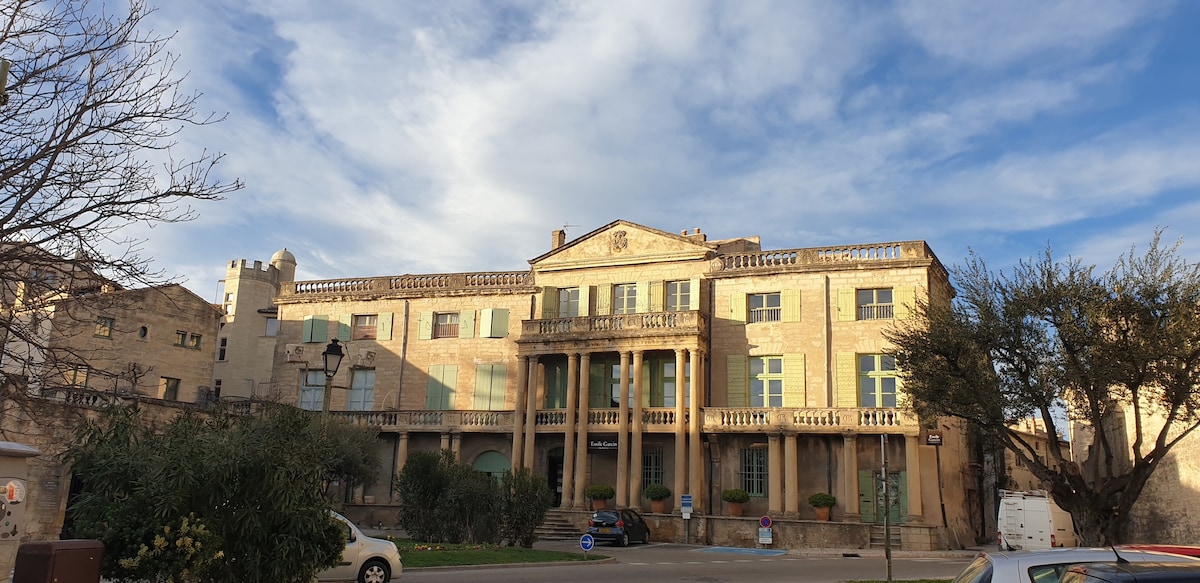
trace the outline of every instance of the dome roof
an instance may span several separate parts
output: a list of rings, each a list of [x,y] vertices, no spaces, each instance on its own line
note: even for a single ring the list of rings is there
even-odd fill
[[[283,262],[296,263],[296,259],[294,255],[285,248],[273,254],[271,261],[272,264]]]

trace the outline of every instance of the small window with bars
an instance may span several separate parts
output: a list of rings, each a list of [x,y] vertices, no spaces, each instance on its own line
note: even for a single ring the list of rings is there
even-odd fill
[[[757,294],[752,294],[748,296],[748,307],[747,322],[751,323],[766,322],[777,322],[781,321],[782,312],[781,305],[781,295],[778,291],[773,293]]]
[[[354,340],[367,339],[376,339],[377,329],[377,314],[363,314],[352,316],[352,334],[351,338]]]
[[[894,315],[893,294],[892,288],[881,288],[879,289],[863,289],[857,290],[857,316],[859,320],[893,319]]]
[[[740,462],[739,475],[742,488],[752,497],[762,497],[767,495],[767,449],[763,447],[753,447],[740,450]]]
[[[459,334],[459,312],[444,312],[435,314],[433,336],[435,338],[456,338]]]
[[[664,457],[662,449],[648,449],[643,451],[642,485],[641,485],[643,492],[650,484],[665,484],[665,474]]]

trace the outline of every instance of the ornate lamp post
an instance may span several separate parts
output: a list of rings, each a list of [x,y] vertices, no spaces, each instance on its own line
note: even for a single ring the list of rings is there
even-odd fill
[[[344,355],[342,347],[339,345],[339,341],[336,338],[331,340],[322,354],[325,383],[323,397],[323,407],[322,411],[323,415],[328,415],[330,408],[333,379],[337,372]]]

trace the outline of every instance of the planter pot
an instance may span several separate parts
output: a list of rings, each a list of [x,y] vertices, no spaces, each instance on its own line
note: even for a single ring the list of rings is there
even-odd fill
[[[815,507],[816,520],[821,521],[829,521],[831,509],[828,507]]]
[[[743,515],[743,503],[739,502],[727,502],[729,508],[729,512],[730,516],[739,517]]]
[[[603,499],[592,499],[592,510],[600,510],[605,509],[607,500]]]
[[[651,513],[666,513],[666,500],[651,500]]]

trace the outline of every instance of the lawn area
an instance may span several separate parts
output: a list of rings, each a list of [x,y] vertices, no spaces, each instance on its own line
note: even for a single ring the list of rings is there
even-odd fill
[[[555,562],[564,561],[585,561],[585,556],[581,553],[565,552],[492,545],[487,545],[420,543],[404,540],[395,541],[405,568],[494,564]],[[600,560],[608,557],[594,553],[587,553],[586,560]]]
[[[905,580],[893,579],[893,583],[950,583],[951,579],[931,579],[909,580]],[[886,581],[880,580],[867,580],[863,581],[849,581],[845,583],[887,583]]]

